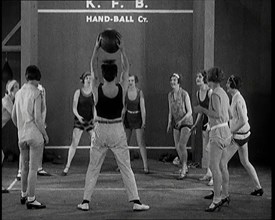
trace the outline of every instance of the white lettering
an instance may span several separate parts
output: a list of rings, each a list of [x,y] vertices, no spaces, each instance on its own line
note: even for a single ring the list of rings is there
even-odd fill
[[[114,6],[117,5],[120,3],[117,1],[112,0],[112,8],[116,7]]]
[[[143,8],[144,6],[143,0],[138,0],[134,1],[136,2],[136,8]]]
[[[92,16],[86,16],[86,22],[92,22]]]
[[[92,7],[90,8],[95,8],[95,6],[92,1],[86,1],[86,8]]]

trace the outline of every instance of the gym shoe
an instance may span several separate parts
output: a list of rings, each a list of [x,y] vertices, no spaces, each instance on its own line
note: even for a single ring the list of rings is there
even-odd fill
[[[149,206],[144,204],[140,204],[134,203],[133,207],[133,211],[144,211],[149,210],[150,207]]]
[[[211,176],[205,175],[202,177],[198,179],[201,181],[205,181],[208,180],[206,181],[211,180]]]
[[[173,159],[173,164],[177,166],[178,165],[180,165],[180,161],[178,157],[175,157],[174,161]]]
[[[89,209],[89,203],[80,203],[82,204],[78,204],[77,207],[78,209],[84,211],[88,211]]]
[[[37,171],[37,175],[42,176],[50,176],[52,175],[48,173],[44,170],[42,169]]]
[[[213,178],[211,178],[207,185],[209,186],[213,186]]]

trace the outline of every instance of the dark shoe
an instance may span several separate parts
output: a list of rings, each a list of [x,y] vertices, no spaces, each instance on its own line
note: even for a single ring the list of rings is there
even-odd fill
[[[214,191],[211,191],[211,194],[204,196],[204,199],[213,199],[214,195]]]
[[[5,189],[2,189],[2,193],[9,193],[9,190]]]
[[[20,197],[20,201],[22,205],[26,203],[27,199],[27,196],[23,197],[22,196],[21,194]]]
[[[181,173],[177,178],[177,180],[182,180],[186,178],[187,177],[186,173]]]
[[[214,212],[217,208],[218,212],[221,208],[222,206],[222,201],[221,201],[217,203],[212,202],[209,207],[205,209],[205,212]]]
[[[41,203],[37,205],[38,204],[34,204],[34,202],[37,200],[33,200],[35,201],[29,202],[27,200],[26,205],[27,209],[41,209],[46,208],[46,205],[45,205]]]
[[[223,205],[227,203],[227,206],[229,206],[230,201],[231,201],[229,196],[227,196],[227,197],[221,200],[222,204]]]
[[[62,171],[61,176],[67,176],[67,172]]]
[[[257,190],[257,189],[252,192],[251,191],[251,195],[258,196],[262,196],[264,192],[262,188],[260,189]]]
[[[51,174],[46,172],[44,169],[39,170],[37,171],[37,175],[42,176],[51,176]]]

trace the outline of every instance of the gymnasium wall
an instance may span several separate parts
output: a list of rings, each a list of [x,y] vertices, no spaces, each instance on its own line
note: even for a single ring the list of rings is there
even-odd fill
[[[269,153],[271,149],[271,123],[270,119],[272,114],[271,111],[271,1],[267,0],[233,0],[215,1],[215,65],[219,66],[225,71],[227,78],[232,74],[239,75],[243,80],[243,86],[240,90],[246,100],[250,125],[252,134],[249,144],[249,156],[252,162],[254,161],[266,164],[271,164],[271,154]]]
[[[38,65],[43,73],[41,82],[46,87],[48,112],[47,116],[48,132],[50,139],[49,146],[59,146],[70,145],[73,126],[73,119],[72,104],[74,91],[81,86],[79,76],[85,71],[89,70],[90,60],[96,37],[106,28],[114,28],[120,32],[125,42],[126,51],[130,62],[130,73],[135,74],[139,77],[138,86],[144,91],[147,114],[146,142],[147,146],[173,146],[172,134],[166,134],[168,110],[167,96],[170,89],[169,77],[172,72],[180,72],[183,76],[183,87],[191,93],[192,53],[192,13],[186,14],[157,13],[117,14],[113,13],[107,14],[101,13],[97,14],[87,13],[43,13],[43,9],[86,9],[86,1],[45,1],[38,3],[38,50]],[[178,10],[185,9],[192,10],[192,1],[164,0],[160,1],[148,0],[143,3],[149,6],[142,9]],[[91,15],[124,16],[125,20],[131,16],[134,22],[87,22],[86,18]],[[109,55],[101,49],[97,66],[100,72],[100,65],[106,57],[116,58],[120,67],[120,61],[119,52]],[[125,9],[135,9],[135,1],[122,1]],[[101,9],[111,9],[111,1],[100,1]],[[84,135],[79,145],[89,145],[88,135]],[[138,22],[138,16],[146,18],[148,22]],[[93,1],[96,6],[99,2]],[[134,139],[131,144],[135,146]]]
[[[20,5],[20,1],[1,1],[2,5],[2,24],[1,28],[2,36],[2,42],[5,38],[20,20],[21,9]],[[17,143],[18,141],[17,134],[17,130],[10,120],[1,131],[1,141],[2,147],[5,153],[5,156],[11,160],[16,159],[19,154],[19,151]],[[20,63],[20,52],[2,52],[1,63],[2,61],[2,69],[3,69],[6,57],[13,73],[13,78],[17,80],[20,85],[20,80],[21,76],[20,71],[21,66]],[[20,28],[11,38],[6,45],[20,45],[21,41]],[[1,92],[2,97],[4,97],[6,85],[1,79],[2,83]]]

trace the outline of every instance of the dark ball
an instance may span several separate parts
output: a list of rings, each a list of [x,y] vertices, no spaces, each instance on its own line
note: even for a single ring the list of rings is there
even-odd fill
[[[121,36],[120,33],[113,29],[106,29],[100,34],[101,38],[100,45],[103,50],[109,53],[113,53],[117,52],[119,48],[118,45],[120,44],[120,40]]]

